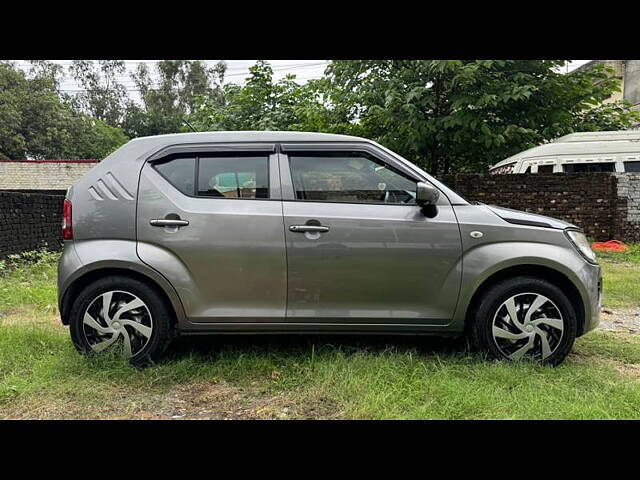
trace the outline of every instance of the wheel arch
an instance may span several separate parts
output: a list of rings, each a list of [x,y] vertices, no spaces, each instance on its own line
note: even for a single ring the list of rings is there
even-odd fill
[[[584,301],[578,289],[568,276],[558,270],[548,266],[536,264],[520,264],[506,267],[494,272],[484,279],[476,289],[466,307],[464,314],[464,327],[466,332],[471,322],[472,316],[485,292],[497,283],[505,279],[517,276],[526,276],[540,278],[548,281],[561,289],[573,306],[576,314],[578,326],[577,336],[583,335],[585,327],[585,310]]]
[[[171,309],[173,314],[174,321],[179,325],[185,318],[184,310],[179,298],[168,282],[160,277],[159,274],[154,275],[150,273],[122,266],[98,266],[91,269],[85,270],[72,280],[66,288],[61,298],[59,308],[62,322],[65,326],[69,324],[69,314],[71,310],[73,299],[88,285],[98,279],[108,276],[123,276],[141,281],[147,284],[157,292]]]

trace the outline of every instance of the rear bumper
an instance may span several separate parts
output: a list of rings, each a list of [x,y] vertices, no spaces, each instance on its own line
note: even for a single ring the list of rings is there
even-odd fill
[[[64,303],[64,295],[74,274],[75,274],[82,269],[82,263],[75,249],[74,243],[71,241],[65,241],[63,252],[58,262],[57,279],[58,309],[60,313],[62,322],[64,325],[68,325],[68,319],[65,317],[67,312]]]

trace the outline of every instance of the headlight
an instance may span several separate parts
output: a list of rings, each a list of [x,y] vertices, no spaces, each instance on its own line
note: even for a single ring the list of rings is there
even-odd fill
[[[584,233],[579,231],[573,230],[566,230],[565,232],[570,240],[571,242],[582,255],[588,261],[592,263],[597,264],[596,256],[591,247],[589,242],[586,237]]]

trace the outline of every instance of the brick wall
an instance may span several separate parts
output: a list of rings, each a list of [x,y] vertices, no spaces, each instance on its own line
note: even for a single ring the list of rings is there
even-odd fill
[[[0,191],[0,259],[8,255],[45,247],[51,250],[60,250],[62,244],[61,231],[62,209],[64,197],[59,195],[30,194]]]
[[[614,230],[618,238],[622,238],[631,241],[640,242],[640,174],[615,174],[617,181],[617,192],[618,200],[616,222]]]
[[[98,162],[93,160],[45,160],[41,161],[0,161],[0,190],[66,190],[72,183],[90,170]]]
[[[615,238],[627,241],[640,241],[640,174],[585,173],[583,174],[520,174],[504,175],[470,174],[443,175],[440,179],[451,188],[467,199],[500,206],[549,216],[564,220],[583,228],[587,235],[601,241]]]
[[[619,174],[594,173],[590,174],[536,174],[500,175],[468,174],[446,175],[441,177],[442,181],[467,199],[550,216],[565,220],[584,228],[588,235],[598,240],[620,239],[626,241],[640,242],[640,174]],[[46,247],[53,250],[61,248],[61,215],[64,196],[0,191],[0,259],[9,254]]]

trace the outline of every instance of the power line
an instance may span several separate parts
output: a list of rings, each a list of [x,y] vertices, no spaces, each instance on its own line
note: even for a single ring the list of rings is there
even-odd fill
[[[320,63],[308,64],[292,64],[295,66],[286,66],[282,65],[271,69],[274,73],[281,72],[286,72],[290,70],[315,67],[329,64],[329,62],[318,62]],[[84,92],[88,89],[76,88],[60,88],[59,90],[63,92],[74,93]],[[225,79],[229,77],[247,76],[251,73],[247,70],[246,72],[232,74],[223,76]],[[142,90],[139,88],[132,88],[132,85],[124,85],[127,92],[138,92]],[[306,80],[319,77],[315,75],[296,78],[298,80]],[[120,83],[131,82],[135,83],[131,78]],[[151,91],[157,91],[161,88],[150,88]],[[73,77],[62,77],[70,79]]]
[[[291,70],[313,68],[330,64],[329,60],[315,63],[297,63],[278,65],[272,68],[273,73],[287,73]],[[132,78],[132,71],[125,73],[114,75],[115,80],[124,87],[127,92],[139,92],[140,90],[135,82]],[[239,77],[245,77],[250,75],[249,67],[243,68],[231,68],[224,73],[224,79]],[[60,78],[60,84],[64,83],[77,84],[77,81],[71,75],[63,74]],[[76,93],[88,91],[82,88],[63,88],[58,89],[62,92],[69,93]],[[130,66],[142,64],[157,64],[158,61],[137,61],[135,62],[130,62],[126,65]],[[313,75],[300,78],[296,80],[307,80],[311,78],[317,78],[317,76]],[[32,66],[31,64],[23,63],[16,66],[26,68]],[[53,62],[59,65],[71,65],[71,62]],[[158,88],[152,88],[150,90],[158,91]],[[213,62],[204,60],[205,63]]]

